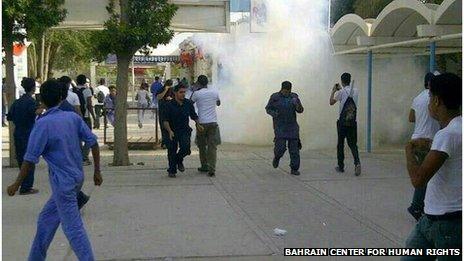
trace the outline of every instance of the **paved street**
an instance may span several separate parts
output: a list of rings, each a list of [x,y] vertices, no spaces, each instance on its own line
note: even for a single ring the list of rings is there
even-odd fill
[[[296,177],[289,174],[287,157],[283,159],[279,170],[271,167],[272,147],[255,147],[227,144],[220,147],[216,178],[210,178],[196,171],[198,164],[198,151],[193,147],[193,154],[186,159],[186,171],[173,180],[167,177],[165,151],[131,151],[131,160],[135,165],[128,167],[110,167],[112,151],[103,148],[102,161],[104,182],[102,187],[96,189],[92,184],[92,167],[85,167],[87,179],[83,190],[91,195],[91,199],[82,212],[97,260],[169,260],[173,259],[204,260],[283,260],[283,247],[401,247],[414,223],[406,211],[412,192],[405,168],[403,154],[399,149],[371,154],[361,153],[363,175],[355,178],[353,168],[348,168],[346,173],[341,175],[334,172],[335,151],[302,151],[302,176]],[[40,191],[39,195],[7,197],[5,187],[17,176],[17,169],[3,168],[3,260],[25,260],[34,234],[37,215],[50,194],[46,165],[42,160],[37,168],[35,185]],[[76,260],[60,228],[49,251],[49,260]],[[275,236],[273,232],[275,228],[285,229],[289,232],[284,236]],[[3,151],[3,164],[7,163],[7,145],[4,138]]]

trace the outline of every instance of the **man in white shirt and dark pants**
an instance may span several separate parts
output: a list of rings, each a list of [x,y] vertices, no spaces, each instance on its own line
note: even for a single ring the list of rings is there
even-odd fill
[[[94,125],[95,129],[99,129],[100,127],[100,118],[102,117],[104,102],[106,96],[109,95],[109,88],[104,84],[106,83],[104,78],[101,78],[99,82],[99,86],[96,87],[94,92],[95,104],[94,106],[95,110],[95,120]]]
[[[201,172],[207,172],[210,177],[215,176],[216,164],[217,147],[221,142],[219,128],[217,122],[216,106],[220,106],[220,101],[218,91],[208,86],[208,78],[204,75],[200,75],[197,82],[200,87],[198,90],[194,91],[191,97],[191,101],[195,103],[198,112],[199,122],[205,129],[201,132],[197,131],[196,141],[199,151],[201,167],[197,169]]]
[[[462,245],[462,136],[462,119],[461,115],[462,95],[462,81],[457,75],[447,73],[431,78],[429,109],[431,116],[438,121],[441,128],[436,134],[432,140],[424,138],[414,139],[405,146],[408,173],[412,184],[416,188],[421,188],[427,185],[425,198],[424,215],[420,219],[406,241],[406,248],[435,249],[461,249]],[[430,149],[423,162],[419,163],[416,157],[416,151],[421,151]],[[461,256],[443,256],[438,260],[461,260]],[[424,257],[411,257],[402,257],[402,260],[424,260]],[[432,260],[436,258],[432,256],[428,257]]]
[[[344,143],[345,137],[354,159],[355,171],[355,175],[358,176],[361,174],[361,168],[357,143],[357,130],[356,113],[358,102],[359,91],[351,84],[351,76],[348,72],[341,75],[341,80],[342,88],[338,83],[333,87],[329,102],[330,105],[334,105],[339,101],[339,112],[340,116],[337,122],[337,131],[338,135],[337,150],[338,165],[335,170],[340,173],[344,173]],[[351,116],[352,118],[348,124],[347,119]]]
[[[414,130],[411,140],[422,138],[433,140],[433,138],[440,128],[439,123],[431,117],[428,108],[430,98],[429,91],[430,82],[434,75],[433,73],[427,73],[424,80],[425,89],[418,96],[414,98],[411,108],[409,119],[410,122],[415,123]],[[414,190],[414,195],[410,206],[407,211],[417,220],[422,216],[424,205],[424,201],[426,189],[426,185],[422,188],[418,188]],[[422,163],[429,150],[425,150],[423,151],[416,151],[416,156],[419,163]]]

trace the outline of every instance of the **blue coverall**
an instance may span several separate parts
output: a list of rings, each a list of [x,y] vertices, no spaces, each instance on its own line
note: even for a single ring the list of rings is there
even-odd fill
[[[283,95],[280,91],[276,93],[272,94],[266,107],[266,111],[273,119],[275,137],[274,158],[279,159],[284,155],[288,142],[288,146],[290,157],[290,165],[291,169],[297,171],[300,167],[300,156],[299,152],[301,148],[301,144],[299,134],[299,126],[297,122],[296,107],[296,103],[302,105],[296,93],[292,93],[288,96]]]
[[[30,261],[45,260],[47,250],[60,223],[64,233],[70,243],[71,247],[79,260],[94,260],[93,252],[79,212],[76,197],[84,181],[81,150],[81,141],[85,142],[87,147],[93,147],[97,142],[97,138],[91,131],[82,119],[77,114],[60,110],[56,107],[48,110],[36,123],[30,135],[27,151],[24,160],[35,164],[39,163],[39,157],[42,156],[49,165],[49,179],[52,191],[52,196],[45,205],[38,217],[37,230],[31,249],[29,257]]]

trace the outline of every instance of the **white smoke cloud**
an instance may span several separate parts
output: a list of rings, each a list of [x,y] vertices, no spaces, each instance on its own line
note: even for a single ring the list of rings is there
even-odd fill
[[[298,117],[302,141],[306,149],[334,148],[336,143],[336,132],[335,123],[338,116],[338,105],[330,107],[328,103],[331,88],[338,80],[341,73],[347,71],[352,74],[360,91],[358,117],[360,145],[364,144],[366,101],[366,67],[365,56],[351,57],[336,57],[332,55],[332,49],[327,28],[325,0],[270,0],[268,4],[269,27],[267,33],[250,33],[249,23],[242,23],[231,28],[231,34],[195,34],[193,40],[216,59],[221,61],[227,81],[217,83],[223,104],[219,110],[219,121],[223,141],[237,143],[259,145],[272,144],[273,134],[271,118],[265,112],[264,108],[271,94],[279,91],[281,82],[287,80],[293,82],[293,92],[299,94],[306,112]],[[392,59],[377,59],[374,64],[373,118],[374,122],[373,127],[375,143],[402,143],[409,135],[410,127],[406,120],[412,98],[422,87],[421,79],[426,67],[420,58],[406,57]]]

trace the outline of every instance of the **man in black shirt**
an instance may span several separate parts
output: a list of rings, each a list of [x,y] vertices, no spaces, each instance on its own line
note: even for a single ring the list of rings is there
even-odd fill
[[[167,132],[167,136],[164,141],[168,150],[168,155],[169,167],[168,169],[169,177],[176,177],[177,169],[182,172],[186,170],[183,164],[183,160],[185,156],[190,155],[191,151],[190,149],[191,135],[192,130],[189,125],[189,117],[196,122],[197,131],[203,131],[203,127],[199,124],[198,117],[196,113],[192,101],[185,99],[186,87],[182,85],[178,85],[174,87],[174,99],[166,102],[162,111],[163,127]]]
[[[40,114],[39,105],[37,101],[32,96],[35,92],[35,81],[31,78],[24,78],[21,83],[21,85],[24,89],[26,93],[13,103],[7,115],[7,119],[15,124],[14,139],[16,150],[16,159],[20,169],[23,162],[24,155],[25,155],[29,137],[35,123],[37,115]],[[33,188],[35,167],[32,167],[26,177],[21,184],[20,193],[21,195],[34,194],[39,191]]]
[[[163,126],[163,118],[164,113],[163,111],[166,106],[166,103],[174,99],[173,86],[173,81],[169,79],[169,80],[166,81],[165,85],[158,89],[157,89],[156,93],[153,93],[156,95],[156,99],[158,99],[159,124],[160,124],[162,140],[161,145],[164,150],[166,146],[165,140],[166,142],[168,135],[166,130]]]

